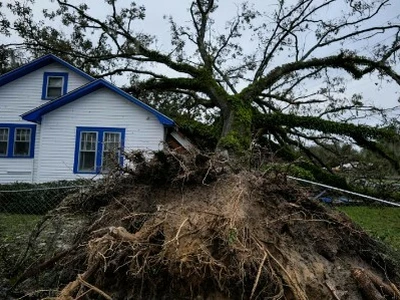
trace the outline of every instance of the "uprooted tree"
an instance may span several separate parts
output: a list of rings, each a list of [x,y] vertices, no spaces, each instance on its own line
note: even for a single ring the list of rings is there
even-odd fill
[[[383,146],[387,140],[396,141],[396,130],[354,124],[357,118],[386,111],[362,103],[360,95],[346,96],[346,80],[350,77],[357,79],[372,75],[400,83],[400,78],[395,69],[400,24],[396,18],[384,23],[374,20],[390,8],[390,0],[302,0],[292,1],[278,0],[267,14],[247,3],[238,6],[236,15],[221,27],[218,1],[195,0],[189,6],[190,25],[179,26],[173,17],[167,18],[171,29],[171,48],[160,48],[155,37],[136,27],[145,17],[145,8],[134,4],[124,9],[114,0],[104,1],[110,12],[104,20],[94,15],[88,5],[65,0],[52,1],[58,8],[44,11],[45,21],[38,22],[28,1],[10,1],[6,7],[16,15],[13,21],[5,11],[0,11],[0,30],[2,34],[18,34],[22,43],[2,46],[8,50],[25,51],[33,56],[52,52],[97,77],[125,75],[131,80],[125,90],[169,113],[181,124],[193,126],[210,139],[213,146],[237,157],[253,146],[265,143],[289,156],[298,149],[321,165],[325,163],[309,145],[313,142],[328,151],[333,149],[327,141],[345,137],[387,159],[398,170],[398,160]],[[130,159],[135,166],[122,176],[120,171],[93,186],[67,198],[54,213],[58,224],[69,223],[61,216],[84,214],[84,222],[68,221],[76,225],[72,231],[79,233],[69,246],[29,267],[10,281],[17,292],[35,289],[38,297],[55,295],[62,300],[83,298],[128,299],[314,299],[399,299],[399,262],[390,257],[390,253],[342,214],[338,214],[310,199],[309,192],[289,182],[278,172],[225,172],[225,161],[218,156],[167,154],[159,152],[148,162],[141,153],[131,153]],[[364,40],[375,45],[366,57],[356,50]],[[66,28],[64,33],[51,24],[60,20]],[[12,52],[6,51],[4,57],[12,57]]]
[[[190,119],[210,124],[208,133],[215,136],[215,147],[237,154],[247,150],[254,142],[261,144],[267,139],[269,144],[282,149],[294,146],[320,165],[325,163],[307,147],[311,142],[322,146],[326,140],[346,137],[358,145],[374,151],[391,162],[399,170],[398,163],[376,140],[393,140],[398,135],[387,129],[354,124],[358,119],[373,114],[384,115],[385,110],[372,105],[363,104],[360,94],[346,95],[346,83],[348,79],[357,80],[371,74],[400,84],[400,76],[396,71],[395,64],[398,57],[400,24],[399,18],[395,17],[383,23],[378,19],[391,9],[391,0],[306,0],[290,1],[278,0],[268,7],[268,12],[261,12],[249,2],[238,4],[236,14],[223,24],[219,20],[226,17],[219,13],[228,4],[212,0],[196,0],[189,5],[187,18],[190,22],[180,26],[172,16],[166,18],[171,31],[170,47],[161,48],[157,43],[157,37],[136,29],[145,18],[146,7],[133,3],[124,9],[116,0],[104,1],[109,13],[105,19],[92,15],[88,4],[57,0],[57,9],[43,11],[45,21],[36,22],[31,6],[15,0],[6,6],[15,16],[15,21],[8,21],[6,12],[2,14],[1,33],[8,35],[17,34],[23,41],[8,47],[22,47],[34,56],[50,52],[60,56],[97,77],[125,75],[131,80],[125,90],[152,103],[162,110],[169,110],[183,124]],[[57,22],[62,22],[65,30],[58,29]],[[367,43],[369,52],[361,52]]]

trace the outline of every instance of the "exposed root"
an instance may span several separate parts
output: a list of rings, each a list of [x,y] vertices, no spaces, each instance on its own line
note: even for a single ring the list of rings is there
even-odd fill
[[[218,299],[285,299],[296,300],[341,298],[342,294],[351,299],[361,299],[360,289],[367,299],[400,299],[396,285],[400,282],[396,268],[387,269],[387,281],[380,278],[381,270],[372,261],[388,266],[385,256],[376,251],[374,241],[342,215],[336,214],[308,198],[302,188],[289,184],[280,177],[269,178],[263,174],[245,172],[237,174],[226,174],[218,161],[205,156],[186,158],[176,155],[161,158],[162,162],[149,162],[136,157],[141,162],[128,182],[134,183],[129,187],[123,186],[124,193],[96,194],[96,205],[90,205],[90,197],[77,199],[75,203],[79,208],[103,204],[85,237],[84,259],[79,261],[66,257],[64,263],[73,261],[75,265],[68,266],[73,274],[65,281],[57,300],[68,300],[89,297],[101,297],[107,299],[212,299],[218,295]],[[350,276],[348,265],[368,266],[370,271],[355,269]]]
[[[256,240],[257,245],[274,261],[277,266],[277,271],[283,278],[286,283],[292,291],[293,295],[296,300],[308,300],[307,296],[296,280],[295,281],[286,269],[281,263],[280,261],[273,256],[267,248],[262,246],[258,240]]]
[[[82,274],[77,274],[77,279],[71,282],[66,286],[63,288],[59,295],[56,299],[59,300],[73,300],[75,299],[75,295],[80,286],[82,282],[88,280],[89,276],[90,277],[96,270],[97,272],[98,264],[93,264],[87,271]]]
[[[384,283],[379,277],[367,270],[359,268],[352,269],[352,274],[359,286],[363,293],[367,299],[375,300],[386,299],[386,297],[390,297],[390,299],[396,300],[400,300],[400,295],[397,287],[393,283],[389,284]]]
[[[256,289],[261,275],[262,270],[264,266],[264,264],[268,256],[267,252],[265,252],[264,256],[260,264],[255,281],[250,295],[250,299],[253,299],[255,292]]]
[[[81,275],[78,275],[78,279],[81,284],[89,288],[88,292],[89,292],[93,291],[97,293],[103,297],[107,300],[112,300],[112,297],[107,294],[98,288],[92,285],[84,280]],[[78,299],[77,297],[76,299]]]
[[[341,300],[338,295],[337,296],[336,290],[330,283],[326,282],[325,284],[331,293],[331,294],[335,300]]]

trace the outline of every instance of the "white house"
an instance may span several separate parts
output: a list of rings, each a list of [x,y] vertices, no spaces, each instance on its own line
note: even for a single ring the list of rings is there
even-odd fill
[[[82,178],[90,178],[100,173],[106,172],[112,158],[116,159],[122,164],[124,159],[121,149],[128,150],[138,149],[149,150],[162,149],[167,130],[175,125],[173,120],[116,87],[103,79],[95,79],[54,55],[46,55],[10,72],[0,76],[0,183],[21,182],[41,182]]]

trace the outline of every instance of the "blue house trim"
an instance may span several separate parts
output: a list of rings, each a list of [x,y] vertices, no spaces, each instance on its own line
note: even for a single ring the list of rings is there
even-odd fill
[[[63,60],[51,54],[48,54],[37,59],[29,63],[11,71],[4,74],[0,76],[0,87],[6,84],[24,76],[43,67],[53,63],[58,63],[88,80],[93,81],[94,78]]]
[[[121,150],[119,158],[119,162],[122,167],[123,163],[123,155],[122,155],[125,143],[125,128],[96,127],[77,127],[76,132],[74,163],[73,170],[74,174],[100,174],[102,171],[102,167],[103,161],[102,163],[103,151],[103,141],[104,133],[109,132],[116,133],[120,133],[121,137]],[[97,133],[97,143],[95,161],[95,170],[91,172],[85,171],[78,171],[79,162],[80,142],[81,132],[93,132]]]
[[[48,96],[48,87],[49,77],[61,77],[63,78],[63,82],[62,91],[61,95],[65,95],[67,93],[68,81],[68,73],[64,72],[44,72],[43,76],[42,95],[42,100],[50,100],[55,98],[53,98]]]
[[[174,126],[175,122],[163,114],[132,96],[118,88],[110,83],[102,79],[98,79],[87,84],[63,96],[51,101],[47,102],[40,106],[30,111],[21,115],[21,117],[25,120],[37,123],[40,123],[42,116],[50,112],[76,100],[97,90],[101,88],[107,88],[121,96],[127,100],[135,104],[156,116],[160,123],[166,126]]]
[[[5,156],[0,156],[0,160],[2,158],[32,158],[34,157],[34,153],[36,134],[36,125],[24,124],[18,124],[0,123],[0,128],[8,128],[9,132],[7,150],[7,155]],[[29,154],[25,156],[14,155],[14,147],[15,135],[16,129],[31,129],[31,136],[30,143]]]

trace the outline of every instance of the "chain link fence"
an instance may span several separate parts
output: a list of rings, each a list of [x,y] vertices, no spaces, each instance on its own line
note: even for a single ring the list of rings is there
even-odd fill
[[[66,241],[71,240],[76,232],[64,224],[68,223],[73,224],[80,221],[73,215],[60,214],[57,210],[53,211],[67,196],[76,193],[89,186],[86,182],[83,186],[81,182],[60,182],[55,183],[35,185],[22,183],[7,185],[0,185],[0,299],[2,294],[2,289],[10,288],[10,279],[6,284],[6,279],[14,278],[23,271],[26,267],[42,258],[51,256],[54,253],[67,247]]]

